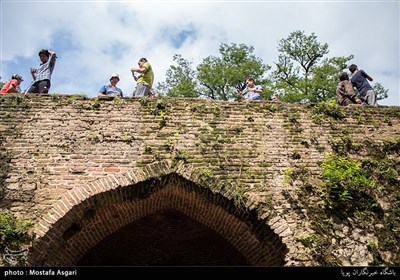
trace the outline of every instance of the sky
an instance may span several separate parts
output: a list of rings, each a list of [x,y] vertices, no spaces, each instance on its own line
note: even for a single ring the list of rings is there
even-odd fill
[[[45,48],[56,52],[58,57],[52,77],[50,93],[75,94],[85,94],[90,97],[96,97],[101,86],[108,84],[112,72],[121,75],[118,85],[126,96],[131,96],[136,84],[132,77],[130,69],[137,66],[138,59],[145,56],[153,68],[155,76],[154,86],[165,81],[166,70],[173,64],[173,54],[180,54],[197,66],[206,56],[219,56],[219,46],[223,43],[243,44],[254,47],[254,54],[266,64],[272,66],[278,61],[278,44],[280,40],[288,37],[291,32],[301,30],[307,35],[316,34],[318,42],[328,44],[329,52],[325,57],[355,55],[350,62],[356,64],[374,79],[371,85],[379,83],[389,90],[389,98],[378,101],[380,105],[400,105],[400,1],[193,1],[151,1],[33,1],[1,0],[0,67],[0,81],[5,82],[14,74],[21,74],[24,79],[20,88],[25,91],[32,82],[30,67],[39,68],[38,50]]]

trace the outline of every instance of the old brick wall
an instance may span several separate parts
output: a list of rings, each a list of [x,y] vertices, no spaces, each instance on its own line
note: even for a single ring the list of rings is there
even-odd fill
[[[400,109],[396,107],[353,107],[341,108],[346,117],[338,120],[332,112],[316,112],[311,105],[296,105],[266,102],[226,102],[201,99],[82,99],[78,96],[52,95],[35,97],[3,96],[0,103],[0,156],[2,173],[0,208],[9,210],[21,217],[35,221],[36,243],[31,247],[30,262],[42,265],[74,265],[94,246],[111,233],[143,217],[162,210],[174,209],[212,229],[230,243],[253,265],[313,265],[321,263],[313,257],[311,250],[298,240],[303,236],[313,233],[307,211],[295,203],[298,186],[285,182],[285,171],[299,166],[307,166],[308,176],[317,180],[321,174],[320,164],[328,153],[332,151],[332,141],[340,141],[344,131],[355,141],[379,144],[386,140],[398,139],[400,134]],[[344,256],[344,263],[363,265],[368,261],[367,239],[354,233],[338,249]],[[350,244],[356,253],[340,251]]]

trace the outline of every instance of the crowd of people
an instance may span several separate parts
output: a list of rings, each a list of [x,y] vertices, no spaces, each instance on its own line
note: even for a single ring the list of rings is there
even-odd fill
[[[17,93],[23,93],[46,94],[48,93],[51,87],[51,77],[55,67],[57,57],[55,52],[46,49],[42,49],[38,53],[39,58],[41,63],[40,63],[39,68],[30,68],[31,75],[33,80],[26,91],[22,92],[20,86],[23,80],[22,76],[15,74],[4,84],[1,90],[1,94]],[[154,78],[154,74],[151,66],[146,58],[141,58],[138,63],[138,68],[131,68],[132,75],[137,84],[132,96],[149,96],[153,94],[152,89]],[[114,96],[123,97],[123,91],[116,86],[120,80],[119,75],[115,73],[112,73],[109,79],[110,83],[102,86],[98,92],[98,96]]]
[[[353,64],[348,68],[351,73],[351,79],[347,72],[342,72],[339,76],[339,83],[336,89],[337,102],[339,105],[346,106],[352,104],[377,105],[377,99],[376,94],[368,81],[373,81],[372,77],[367,74],[364,70],[358,69],[357,65]],[[55,52],[45,49],[41,49],[38,54],[40,61],[39,68],[31,68],[32,82],[25,93],[47,94],[51,86],[51,76],[54,70],[57,57]],[[152,67],[146,58],[139,58],[138,67],[131,68],[132,77],[136,83],[136,87],[132,94],[134,96],[143,97],[148,97],[154,94],[152,88],[154,80],[154,73]],[[263,89],[260,85],[256,85],[254,78],[250,77],[245,80],[244,87],[238,90],[239,99],[243,100],[258,101],[262,100]],[[112,73],[109,79],[109,84],[103,85],[98,92],[98,96],[113,96],[124,97],[123,91],[117,85],[120,80],[118,73]],[[4,85],[1,90],[1,94],[14,93],[21,93],[20,85],[23,80],[22,76],[15,74]],[[276,102],[279,101],[278,95],[274,94],[268,100]],[[354,89],[355,87],[358,92],[358,96]]]

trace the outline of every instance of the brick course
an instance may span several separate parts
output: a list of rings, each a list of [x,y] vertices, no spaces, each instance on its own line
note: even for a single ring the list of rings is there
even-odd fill
[[[151,214],[172,209],[208,227],[234,246],[250,265],[314,265],[318,263],[295,237],[313,232],[307,224],[307,214],[294,203],[297,186],[285,184],[285,169],[306,165],[311,178],[321,175],[319,164],[332,149],[328,141],[340,139],[342,131],[346,131],[354,141],[368,141],[379,145],[385,140],[398,138],[400,134],[400,109],[396,107],[343,107],[346,118],[338,122],[325,116],[318,124],[312,117],[312,108],[308,106],[265,102],[227,102],[196,99],[167,99],[149,100],[133,98],[108,100],[81,100],[61,95],[56,98],[52,96],[24,97],[2,96],[0,102],[0,156],[2,167],[6,172],[1,182],[1,207],[36,222],[35,231],[37,237],[30,256],[31,263],[42,265],[74,265],[95,245],[112,233]],[[365,265],[358,258],[349,256],[352,265]],[[162,124],[161,111],[165,114],[165,125]],[[310,146],[305,148],[304,141]]]

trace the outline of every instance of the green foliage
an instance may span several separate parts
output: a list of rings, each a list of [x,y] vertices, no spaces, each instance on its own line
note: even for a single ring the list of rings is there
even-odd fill
[[[345,155],[352,151],[358,151],[362,148],[360,147],[362,146],[354,144],[351,138],[347,135],[343,135],[342,137],[337,140],[333,139],[329,139],[328,141],[331,146],[332,150],[339,155]]]
[[[173,57],[173,61],[178,65],[171,65],[166,74],[166,81],[158,84],[157,87],[157,91],[162,95],[173,97],[199,97],[198,85],[196,78],[196,73],[192,65],[193,63],[188,60],[183,58],[180,54],[175,54]]]
[[[400,168],[399,164],[394,161],[388,160],[389,159],[383,160],[375,160],[369,157],[364,157],[361,161],[362,167],[365,172],[369,174],[375,178],[379,183],[388,187],[393,186],[400,185]]]
[[[97,98],[93,98],[92,101],[92,109],[95,110],[99,110],[101,106],[100,103],[99,99]]]
[[[381,265],[383,260],[380,254],[378,245],[373,241],[368,241],[366,246],[369,252],[371,252],[373,256],[373,264],[371,265]]]
[[[212,180],[213,174],[212,170],[211,170],[207,168],[201,171],[200,178],[202,182],[206,182],[210,180],[211,178]]]
[[[272,163],[263,161],[264,162],[260,162],[259,165],[261,167],[272,167]]]
[[[166,71],[166,81],[158,84],[157,91],[164,95],[175,97],[203,97],[221,100],[240,100],[235,86],[248,77],[253,77],[258,85],[263,87],[262,99],[267,99],[274,94],[279,95],[280,101],[294,103],[306,99],[311,102],[336,101],[336,88],[339,81],[339,74],[347,69],[354,55],[335,57],[325,57],[329,53],[328,44],[319,42],[315,33],[307,34],[303,31],[297,30],[290,33],[288,37],[280,40],[278,44],[278,58],[272,73],[267,73],[272,67],[264,64],[260,58],[254,55],[254,47],[243,44],[232,44],[221,43],[218,56],[211,55],[203,59],[201,63],[195,67],[192,62],[178,54],[173,55],[174,64]],[[388,92],[379,82],[373,86],[379,100],[387,98]]]
[[[298,30],[290,33],[288,37],[280,40],[278,44],[278,58],[273,71],[267,75],[267,71],[271,70],[271,66],[264,64],[261,59],[254,55],[254,47],[243,44],[230,44],[222,43],[219,48],[219,56],[211,55],[203,59],[201,63],[194,68],[193,63],[178,54],[173,55],[173,61],[177,64],[170,66],[166,73],[166,81],[158,84],[157,90],[163,95],[178,97],[203,97],[220,100],[240,100],[235,86],[241,81],[250,76],[254,78],[257,84],[263,87],[262,98],[266,99],[274,94],[279,95],[280,101],[294,103],[306,99],[311,102],[318,102],[336,100],[336,87],[339,82],[338,75],[348,68],[349,61],[353,59],[353,55],[337,57],[324,57],[329,53],[328,44],[319,42],[316,35],[312,33],[308,35],[303,31]],[[387,98],[387,91],[381,84],[377,83],[373,86],[379,100]]]
[[[304,183],[303,184],[307,182],[308,180],[308,175],[309,171],[307,167],[303,166],[298,166],[300,167],[290,168],[285,170],[284,173],[284,183],[292,185],[294,184],[296,180],[299,180]]]
[[[312,72],[312,76],[310,79],[310,90],[308,95],[308,99],[312,102],[328,101],[332,100],[336,102],[336,88],[339,82],[339,73],[347,68],[347,62],[355,57],[351,55],[346,57],[337,57],[327,58],[322,60],[321,64],[316,67]]]
[[[312,71],[316,69],[318,63],[324,55],[328,53],[328,45],[319,43],[315,34],[305,35],[304,31],[295,31],[290,33],[286,39],[281,39],[278,46],[279,56],[276,65],[276,69],[273,73],[276,88],[284,90],[280,98],[283,101],[299,101],[304,98],[308,98],[311,85],[310,79],[312,76]]]
[[[244,129],[243,127],[239,126],[238,126],[234,128],[235,132],[238,134],[242,133]]]
[[[152,154],[153,150],[151,146],[146,145],[144,151],[145,154]]]
[[[186,150],[177,150],[171,164],[173,168],[174,167],[180,162],[187,163],[189,158],[189,152]]]
[[[323,114],[331,117],[334,119],[340,120],[344,118],[346,116],[341,107],[334,101],[329,101],[331,102],[321,102],[317,104],[317,105],[313,107],[313,112],[315,116],[311,116],[314,121],[318,119],[317,115]]]
[[[166,112],[167,104],[166,99],[164,98],[157,99],[155,103],[150,101],[146,99],[148,98],[142,98],[140,101],[141,105],[148,108],[151,114],[157,116],[157,120],[160,129],[164,127],[166,125],[168,117]]]
[[[168,96],[181,97],[205,97],[220,100],[236,100],[238,97],[235,87],[239,81],[243,81],[247,77],[252,76],[258,84],[265,86],[269,82],[262,77],[270,67],[263,64],[261,59],[253,55],[254,47],[242,44],[238,45],[233,43],[229,45],[222,42],[219,49],[220,56],[207,56],[194,70],[191,62],[177,54],[172,58],[177,65],[171,65],[166,74],[166,81],[158,84],[157,90],[163,94]]]
[[[57,94],[51,93],[53,94],[50,94],[52,102],[58,103],[59,101],[60,103],[61,97],[59,94]]]
[[[11,94],[12,105],[15,107],[26,107],[26,104],[24,104],[24,99],[22,95],[18,94]]]
[[[6,247],[13,250],[18,250],[21,246],[30,242],[33,238],[31,234],[29,234],[29,230],[33,227],[33,223],[27,220],[22,220],[17,218],[10,213],[2,212],[0,215],[0,251],[3,252]]]
[[[124,103],[123,99],[117,96],[117,97],[114,98],[113,102],[115,106],[119,107]]]
[[[384,88],[381,83],[375,83],[373,87],[375,94],[376,92],[377,100],[381,100],[387,98],[388,96],[388,92],[389,90]]]
[[[276,64],[276,68],[272,74],[274,85],[274,90],[280,92],[280,100],[286,102],[292,103],[301,101],[303,99],[307,99],[311,102],[316,102],[327,101],[336,99],[336,87],[339,81],[338,74],[347,68],[347,63],[355,56],[323,58],[329,52],[328,45],[319,43],[315,34],[306,35],[304,31],[295,31],[290,33],[286,39],[282,39],[279,43],[278,49],[279,53],[278,60]]]
[[[384,141],[383,146],[383,150],[388,153],[396,153],[400,154],[400,138],[396,138],[398,139],[386,140]]]
[[[319,235],[315,234],[305,234],[298,238],[297,237],[297,241],[301,242],[305,247],[311,248],[315,248],[319,246],[320,246],[321,241],[321,237]]]
[[[371,190],[379,190],[379,184],[365,172],[360,162],[355,161],[349,158],[331,154],[324,161],[321,165],[323,173],[324,185],[322,192],[327,201],[329,207],[339,211],[344,214],[350,214],[356,210],[364,210],[368,209],[375,212],[377,206],[371,194]]]
[[[233,43],[230,45],[222,43],[219,49],[220,57],[210,56],[204,59],[197,68],[197,77],[202,87],[205,96],[213,99],[224,100],[237,100],[237,92],[235,88],[238,82],[243,80],[248,77],[253,77],[256,81],[256,83],[261,84],[268,81],[263,79],[263,76],[270,67],[262,63],[262,60],[254,55],[254,47],[242,44],[238,45]]]
[[[86,94],[82,93],[83,94],[74,94],[70,95],[70,100],[74,101],[75,100],[88,100],[89,98]]]
[[[245,204],[244,198],[244,194],[247,192],[247,188],[246,188],[242,186],[238,186],[232,193],[233,202],[237,207],[244,206]]]

